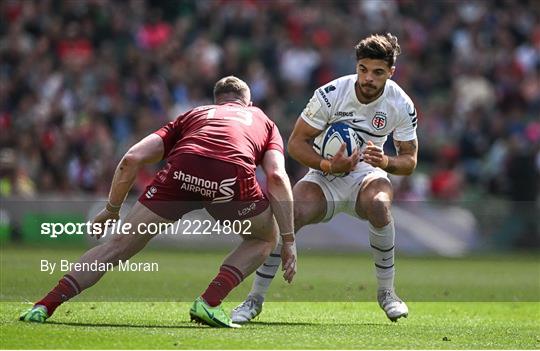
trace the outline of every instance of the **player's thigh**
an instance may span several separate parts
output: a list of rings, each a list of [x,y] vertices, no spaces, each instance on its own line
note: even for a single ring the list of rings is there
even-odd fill
[[[159,223],[170,223],[173,222],[160,216],[149,209],[138,201],[137,201],[125,218],[120,222],[124,230],[130,234],[113,234],[108,244],[121,247],[125,250],[132,251],[137,251],[144,246],[154,237],[159,233],[155,230],[159,227]]]
[[[130,223],[135,226],[141,223],[146,223],[144,224],[153,223],[166,223],[171,221],[157,214],[146,206],[137,201],[129,212],[126,216],[124,220],[125,223]]]
[[[302,227],[308,224],[319,223],[324,219],[327,211],[327,201],[323,192],[323,191],[319,185],[313,182],[307,181],[299,181],[293,188],[294,207],[295,227],[295,231],[297,231]]]
[[[369,219],[370,214],[374,204],[382,205],[389,209],[393,198],[393,189],[390,181],[387,177],[377,176],[372,177],[368,177],[363,181],[357,196],[355,207],[356,214],[363,219]]]

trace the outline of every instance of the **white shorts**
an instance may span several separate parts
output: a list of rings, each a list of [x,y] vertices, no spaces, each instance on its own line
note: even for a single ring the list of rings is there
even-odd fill
[[[312,169],[299,181],[306,181],[318,184],[322,190],[327,202],[327,210],[323,222],[327,222],[337,214],[343,212],[353,216],[359,218],[355,210],[356,200],[360,189],[365,181],[377,178],[384,178],[389,180],[386,172],[379,168],[376,168],[366,163],[360,162],[354,171],[343,177],[338,177],[331,175],[325,175],[321,170]]]

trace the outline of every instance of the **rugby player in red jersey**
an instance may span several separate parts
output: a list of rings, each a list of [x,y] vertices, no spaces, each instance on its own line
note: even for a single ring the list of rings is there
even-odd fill
[[[291,186],[285,170],[282,139],[276,126],[261,110],[251,105],[249,88],[245,82],[230,75],[218,81],[214,88],[215,105],[202,106],[187,112],[131,147],[121,160],[114,175],[107,205],[94,219],[94,223],[104,224],[108,220],[119,219],[119,210],[135,179],[137,172],[143,165],[166,159],[166,166],[160,170],[122,222],[131,224],[131,228],[138,228],[139,224],[174,222],[190,211],[204,207],[218,221],[250,220],[250,234],[241,235],[243,240],[225,259],[216,276],[203,294],[196,299],[190,311],[191,319],[215,327],[238,327],[222,309],[221,302],[240,282],[262,264],[276,246],[280,230],[283,243],[281,254],[285,280],[291,282],[296,272],[296,250],[294,234]],[[52,315],[58,306],[96,283],[106,273],[102,271],[72,271],[62,278],[53,289],[19,318],[24,321],[43,322]],[[136,233],[132,235],[115,235],[108,241],[89,250],[78,260],[79,264],[92,262],[117,264],[139,252],[155,235]],[[263,193],[256,179],[255,172],[257,165],[261,165],[267,177],[268,197]]]

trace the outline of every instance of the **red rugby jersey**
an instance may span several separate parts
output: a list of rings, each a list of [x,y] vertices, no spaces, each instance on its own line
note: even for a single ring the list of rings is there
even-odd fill
[[[260,163],[265,152],[272,149],[277,150],[283,153],[283,142],[277,127],[259,108],[251,106],[247,107],[239,103],[230,102],[219,105],[211,105],[198,107],[185,113],[155,132],[162,137],[165,149],[164,158],[170,159],[177,155],[186,153],[199,155],[210,158],[222,160],[240,165],[253,172]]]

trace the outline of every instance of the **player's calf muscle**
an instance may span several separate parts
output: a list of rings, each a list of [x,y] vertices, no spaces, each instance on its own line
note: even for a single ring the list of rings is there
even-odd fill
[[[115,265],[117,265],[120,260],[125,260],[130,258],[139,251],[135,249],[127,243],[112,243],[105,249],[110,251],[109,261]]]

